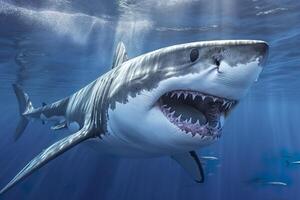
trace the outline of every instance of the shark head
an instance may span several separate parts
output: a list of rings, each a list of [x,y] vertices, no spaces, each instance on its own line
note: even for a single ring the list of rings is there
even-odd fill
[[[113,71],[115,76],[110,94],[111,103],[108,113],[108,128],[114,136],[120,138],[127,143],[132,143],[135,147],[150,152],[193,150],[198,147],[210,144],[220,137],[224,123],[229,114],[252,85],[258,78],[263,68],[268,52],[268,46],[266,42],[253,40],[222,40],[188,43],[164,48],[148,53],[127,61]]]

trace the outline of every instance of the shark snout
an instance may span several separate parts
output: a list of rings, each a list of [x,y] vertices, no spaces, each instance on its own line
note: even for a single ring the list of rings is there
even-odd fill
[[[266,61],[268,56],[269,49],[269,45],[265,42],[263,41],[259,41],[259,42],[253,45],[254,50],[258,52],[258,57],[260,57],[260,61],[259,65],[262,67],[265,66]]]
[[[269,46],[268,45],[265,41],[255,40],[238,40],[236,41],[229,44],[230,45],[225,45],[223,48],[222,56],[223,60],[231,66],[233,67],[245,65],[257,61],[258,66],[262,67],[264,65],[268,55]]]
[[[267,43],[263,41],[251,40],[241,40],[228,43],[222,46],[222,53],[218,68],[218,72],[215,81],[219,89],[219,93],[231,98],[237,100],[244,96],[253,83],[257,80],[265,65],[268,54],[269,47]]]
[[[250,63],[254,61],[258,61],[258,66],[263,67],[268,56],[269,47],[267,43],[265,41],[255,40],[249,40],[251,41],[246,41],[240,43],[234,47],[232,47],[232,51],[233,57],[228,59],[229,63],[232,58],[232,61],[236,60],[238,62],[236,63],[245,64]]]

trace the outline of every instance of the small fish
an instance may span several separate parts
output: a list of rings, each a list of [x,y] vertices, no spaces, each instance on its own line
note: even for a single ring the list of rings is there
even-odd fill
[[[284,182],[280,181],[271,181],[267,179],[261,178],[255,178],[253,179],[248,181],[248,183],[253,184],[265,185],[280,186],[288,186],[288,184]]]
[[[202,156],[201,158],[205,160],[220,160],[216,157],[212,156]]]
[[[271,185],[284,186],[288,186],[288,184],[284,182],[274,181],[271,181],[263,183],[266,185]]]
[[[286,164],[287,166],[292,165],[300,165],[300,160],[294,161],[288,161],[287,159]]]

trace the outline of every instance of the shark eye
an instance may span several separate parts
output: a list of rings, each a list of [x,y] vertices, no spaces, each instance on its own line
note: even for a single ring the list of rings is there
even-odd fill
[[[193,49],[190,54],[190,61],[193,62],[197,60],[199,56],[199,52],[198,49]]]

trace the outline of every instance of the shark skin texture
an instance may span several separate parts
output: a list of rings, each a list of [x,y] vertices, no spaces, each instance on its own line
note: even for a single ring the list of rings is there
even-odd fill
[[[216,41],[203,41],[181,44],[163,48],[129,59],[124,45],[121,41],[116,49],[111,70],[101,76],[74,94],[50,104],[42,103],[41,107],[35,108],[32,104],[28,95],[17,84],[13,86],[19,105],[20,119],[16,129],[15,136],[16,140],[20,138],[28,123],[33,119],[39,119],[43,123],[50,121],[55,123],[51,128],[52,130],[69,129],[72,134],[58,141],[43,151],[29,162],[0,192],[0,195],[5,193],[16,184],[55,158],[81,142],[86,141],[99,152],[116,155],[131,157],[153,157],[169,155],[173,159],[198,183],[204,182],[204,175],[203,168],[196,152],[200,148],[211,144],[220,138],[226,118],[257,79],[262,71],[268,55],[268,43],[258,40],[218,40]]]

